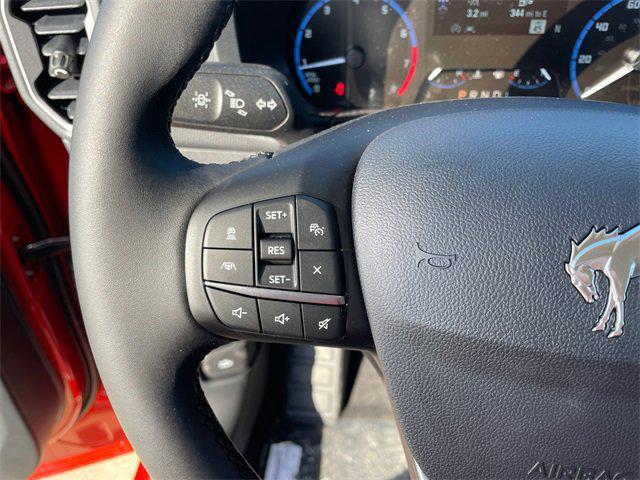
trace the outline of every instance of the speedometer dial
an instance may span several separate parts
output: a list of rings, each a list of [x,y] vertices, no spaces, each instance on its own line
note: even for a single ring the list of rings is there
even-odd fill
[[[601,7],[586,24],[579,35],[572,52],[570,66],[571,83],[576,96],[583,99],[605,100],[617,102],[639,104],[640,76],[638,71],[640,64],[640,0],[612,0]]]
[[[303,90],[312,102],[325,108],[377,108],[399,105],[412,80],[418,60],[418,41],[412,23],[402,6],[395,0],[353,0],[349,1],[329,0],[317,0],[307,9],[296,31],[294,45],[294,64],[297,77]]]

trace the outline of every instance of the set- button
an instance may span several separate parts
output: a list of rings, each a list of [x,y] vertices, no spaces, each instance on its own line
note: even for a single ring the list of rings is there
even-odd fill
[[[297,270],[294,265],[270,265],[258,264],[258,274],[257,283],[259,286],[276,289],[294,290],[298,290]]]

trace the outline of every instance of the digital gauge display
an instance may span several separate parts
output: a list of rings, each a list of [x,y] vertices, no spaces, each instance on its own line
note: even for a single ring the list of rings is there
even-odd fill
[[[308,113],[318,125],[330,124],[377,110],[424,102],[529,96],[601,101],[640,105],[640,0],[281,0],[267,2],[239,2],[237,20],[242,60],[277,68],[298,89]],[[257,32],[263,31],[269,26],[269,38],[257,42]]]
[[[434,25],[434,35],[542,35],[563,16],[567,8],[567,1],[562,0],[438,0]]]

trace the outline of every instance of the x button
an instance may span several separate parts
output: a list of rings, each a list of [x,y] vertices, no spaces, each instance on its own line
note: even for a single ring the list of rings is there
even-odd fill
[[[340,252],[328,251],[300,251],[299,255],[300,281],[300,290],[308,292],[313,292],[331,294],[340,294],[344,293],[344,286],[342,260],[342,256]]]

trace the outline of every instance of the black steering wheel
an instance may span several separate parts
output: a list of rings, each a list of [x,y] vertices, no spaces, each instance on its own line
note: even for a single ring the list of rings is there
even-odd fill
[[[200,358],[224,338],[329,345],[376,353],[404,436],[418,466],[428,479],[478,478],[637,479],[640,454],[639,421],[640,301],[638,275],[640,203],[640,116],[637,108],[603,103],[545,99],[508,99],[446,102],[393,109],[353,121],[295,144],[272,158],[261,156],[223,166],[196,164],[178,153],[168,128],[175,101],[226,24],[234,4],[229,1],[144,1],[103,2],[84,67],[73,135],[70,180],[70,214],[73,260],[83,314],[96,362],[114,408],[133,446],[153,478],[238,478],[256,475],[226,436],[199,391],[196,373]],[[228,211],[249,213],[250,234],[241,255],[219,248],[228,238],[206,228],[212,216]],[[265,239],[295,258],[291,290],[262,284]],[[579,293],[606,289],[605,275],[616,309],[601,332],[591,332],[601,311]],[[310,244],[305,217],[298,210],[306,201],[335,235],[327,244]],[[332,286],[320,288],[302,272],[321,263],[334,274]],[[290,212],[284,238],[269,222],[281,220],[272,212]],[[257,305],[263,323],[241,323]],[[224,298],[242,298],[245,304],[225,304]]]

